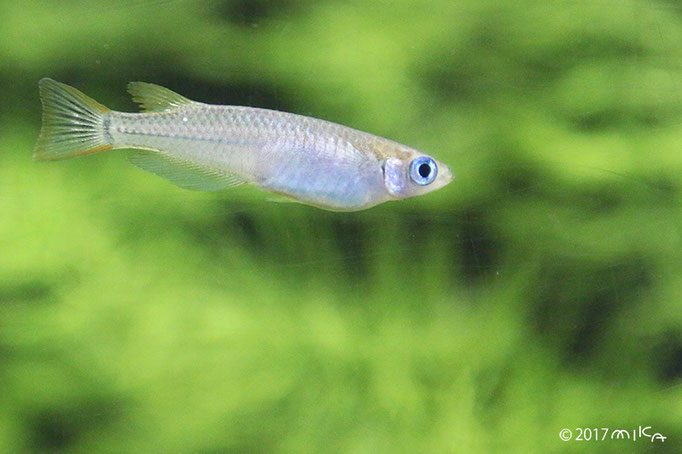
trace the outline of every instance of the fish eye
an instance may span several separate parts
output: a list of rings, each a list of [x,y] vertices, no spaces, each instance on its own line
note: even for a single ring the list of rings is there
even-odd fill
[[[437,166],[434,160],[426,156],[422,156],[414,159],[410,164],[410,168],[409,172],[411,180],[418,185],[428,185],[434,181],[438,172]]]

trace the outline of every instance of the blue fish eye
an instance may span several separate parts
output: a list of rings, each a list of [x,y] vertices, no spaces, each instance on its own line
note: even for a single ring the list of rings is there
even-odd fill
[[[411,180],[418,185],[428,185],[434,181],[438,172],[437,166],[434,160],[428,157],[422,156],[414,159],[410,164],[410,168],[409,172]]]

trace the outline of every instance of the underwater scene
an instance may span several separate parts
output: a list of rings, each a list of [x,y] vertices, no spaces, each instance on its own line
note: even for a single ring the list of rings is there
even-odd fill
[[[0,1],[0,453],[601,453],[682,453],[682,4],[669,0],[226,0]]]

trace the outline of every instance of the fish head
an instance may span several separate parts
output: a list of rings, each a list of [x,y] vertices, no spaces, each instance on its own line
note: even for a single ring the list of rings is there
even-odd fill
[[[385,188],[394,199],[402,199],[422,195],[443,187],[453,180],[454,176],[448,166],[431,157],[416,150],[408,149],[386,158],[381,162]]]

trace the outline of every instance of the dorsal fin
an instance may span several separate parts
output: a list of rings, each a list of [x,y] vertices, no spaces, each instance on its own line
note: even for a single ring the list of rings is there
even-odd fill
[[[143,111],[152,112],[158,112],[170,110],[177,108],[192,101],[166,88],[154,84],[142,82],[130,82],[127,87],[128,92],[133,96],[133,101],[140,104]]]
[[[233,175],[202,167],[190,162],[177,159],[149,150],[133,150],[128,153],[128,160],[137,167],[167,179],[177,186],[187,189],[203,191],[215,191],[227,189],[245,183],[240,178]]]

